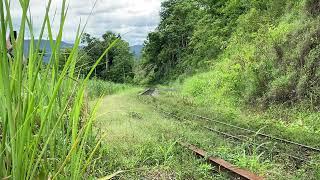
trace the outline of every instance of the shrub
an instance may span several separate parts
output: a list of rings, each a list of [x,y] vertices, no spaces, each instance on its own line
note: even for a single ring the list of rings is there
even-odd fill
[[[88,84],[88,90],[89,98],[92,99],[101,97],[107,95],[111,95],[115,93],[123,91],[132,87],[131,85],[123,84],[118,84],[111,82],[101,80],[93,79],[94,80],[90,80]]]
[[[40,40],[36,45],[32,24],[29,18],[29,1],[23,1],[19,3],[22,11],[21,26],[17,42],[14,43],[14,58],[8,60],[6,46],[6,32],[7,28],[13,34],[10,4],[10,0],[2,0],[0,4],[0,45],[0,100],[1,104],[0,111],[0,128],[1,132],[0,157],[0,178],[9,179],[85,179],[92,175],[88,173],[93,168],[91,161],[98,147],[99,141],[96,141],[91,132],[95,109],[88,116],[83,113],[85,90],[88,80],[94,69],[108,51],[117,41],[113,42],[97,60],[87,77],[80,82],[74,73],[82,29],[78,29],[74,45],[66,62],[59,72],[59,52],[62,39],[64,23],[66,18],[67,8],[66,0],[61,1],[61,20],[58,35],[55,42],[52,46],[53,52],[48,65],[43,66],[42,58],[39,54]],[[45,28],[51,33],[51,28],[49,13],[51,5],[51,0],[49,0],[38,39],[42,39]],[[31,42],[27,65],[23,65],[23,53],[25,32],[30,32]],[[52,36],[49,32],[50,43],[54,41]]]

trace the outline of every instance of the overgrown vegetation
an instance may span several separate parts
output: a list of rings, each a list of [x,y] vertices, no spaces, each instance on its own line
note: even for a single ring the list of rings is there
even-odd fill
[[[97,79],[91,79],[88,84],[87,88],[88,90],[88,94],[90,99],[93,100],[96,98],[102,97],[107,95],[111,95],[129,89],[131,89],[133,86],[129,84],[118,84],[111,82],[101,80]]]
[[[141,82],[148,83],[164,82],[178,78],[182,79],[192,74],[203,71],[210,71],[188,79],[185,83],[183,91],[189,95],[198,97],[204,101],[215,103],[223,99],[224,103],[233,104],[243,103],[248,104],[259,104],[263,107],[283,103],[290,105],[303,102],[315,110],[320,104],[319,89],[320,85],[319,74],[319,19],[318,14],[319,0],[281,1],[276,0],[268,1],[245,1],[235,0],[225,1],[187,0],[172,0],[162,3],[161,22],[156,31],[149,34],[145,47],[142,64],[144,71],[140,72]]]
[[[48,31],[48,37],[51,43],[52,53],[49,65],[43,65],[42,58],[43,54],[39,54],[40,41],[35,45],[35,36],[29,11],[29,1],[19,1],[22,12],[19,34],[17,41],[13,43],[13,58],[9,58],[7,54],[6,39],[7,31],[13,36],[13,22],[10,10],[10,0],[2,0],[0,4],[0,73],[0,131],[1,135],[0,156],[0,178],[7,179],[75,179],[88,178],[95,175],[91,172],[95,168],[91,161],[95,156],[95,152],[99,149],[99,140],[95,138],[91,132],[94,121],[95,105],[89,112],[84,94],[87,83],[95,68],[118,39],[114,39],[103,52],[82,81],[78,81],[75,64],[79,60],[78,51],[83,30],[79,27],[74,45],[63,67],[59,71],[59,64],[60,44],[62,40],[64,24],[67,12],[67,1],[63,0],[61,4],[61,18],[57,36],[54,44],[51,28],[51,17],[48,16],[52,1],[48,0],[46,11],[38,40],[43,38],[44,32]],[[31,43],[28,61],[24,64],[23,51],[25,32],[29,30],[31,37]]]
[[[310,152],[311,159],[302,163],[292,162],[288,156],[292,155],[303,156],[305,152],[295,146],[280,144],[264,139],[257,138],[255,133],[242,132],[214,122],[219,121],[248,129],[319,148],[320,144],[319,138],[320,76],[320,57],[319,0],[280,1],[276,0],[249,1],[235,0],[218,1],[208,0],[169,0],[162,2],[161,21],[156,31],[149,34],[140,63],[137,68],[134,81],[145,85],[167,83],[176,88],[177,92],[157,93],[157,98],[145,97],[139,98],[150,106],[157,106],[152,114],[132,99],[121,100],[121,107],[118,113],[110,112],[110,117],[103,118],[102,123],[109,119],[107,129],[119,136],[106,138],[112,147],[106,151],[109,157],[119,156],[124,157],[111,162],[108,170],[118,169],[119,165],[123,169],[141,168],[161,170],[164,175],[171,175],[173,171],[179,175],[173,178],[209,178],[207,172],[200,174],[195,170],[191,170],[190,174],[182,173],[179,168],[187,168],[186,163],[178,164],[173,153],[186,157],[182,151],[170,143],[177,139],[182,139],[212,150],[212,154],[270,179],[319,179],[319,154]],[[229,133],[236,137],[250,136],[243,143],[237,141],[229,144],[230,138],[223,137],[222,133]],[[198,118],[191,118],[182,112],[191,112],[213,118],[213,122],[203,121]],[[147,175],[143,172],[136,173],[131,171],[120,177],[127,178],[143,178]],[[170,113],[172,118],[153,117],[163,108]],[[212,127],[218,133],[206,132],[202,126]],[[110,98],[122,99],[126,95],[121,94]],[[197,165],[187,156],[188,161],[197,167],[206,165]],[[120,106],[119,102],[112,102],[114,107]],[[118,141],[119,137],[126,142]],[[117,155],[112,154],[118,149]],[[148,116],[148,122],[143,118]],[[162,171],[164,168],[172,171]]]
[[[319,114],[320,102],[320,0],[247,0],[169,0],[162,2],[161,21],[156,31],[149,34],[146,42],[141,60],[137,66],[134,61],[133,54],[129,50],[129,44],[118,35],[108,31],[99,38],[84,33],[83,27],[79,26],[73,48],[61,50],[60,46],[63,36],[63,29],[68,8],[66,0],[62,0],[60,26],[57,38],[53,39],[51,17],[48,16],[52,0],[48,0],[47,9],[38,39],[41,40],[47,30],[52,53],[49,64],[43,64],[44,51],[40,49],[40,41],[36,42],[29,10],[29,0],[19,2],[23,12],[18,39],[13,45],[13,58],[7,57],[6,36],[9,31],[13,37],[13,23],[10,11],[10,0],[1,0],[0,5],[0,101],[2,105],[0,109],[0,178],[9,179],[86,179],[101,177],[115,172],[123,179],[157,178],[162,179],[225,179],[225,174],[212,174],[212,167],[181,148],[177,142],[181,140],[196,144],[208,150],[211,154],[225,159],[240,167],[245,168],[265,177],[273,179],[308,179],[320,179],[319,154],[308,152],[312,160],[296,164],[275,149],[298,156],[306,151],[287,145],[283,146],[256,137],[255,131],[264,133],[319,148],[320,124]],[[133,82],[145,85],[170,83],[174,90],[170,89],[153,93],[158,98],[148,97],[134,97],[141,90],[128,83]],[[210,117],[216,120],[253,130],[253,134],[232,129],[213,122],[196,119],[186,115],[188,111]],[[224,131],[239,137],[248,136],[245,142],[234,142],[218,133],[204,130],[204,126],[214,127],[216,131]],[[28,61],[24,62],[23,51],[25,30],[31,33],[31,43]],[[94,100],[107,95],[111,95],[104,99],[100,108]],[[169,111],[170,116],[165,116],[161,109]],[[95,115],[98,110],[98,120],[95,124]],[[270,150],[264,150],[262,146],[267,146]]]
[[[320,16],[320,0],[300,0],[296,1],[286,0],[281,1],[275,0],[250,1],[234,0],[218,1],[208,0],[169,0],[162,3],[161,21],[156,31],[149,34],[145,46],[140,67],[135,80],[142,84],[168,84],[172,87],[177,89],[178,93],[173,93],[158,104],[169,104],[168,112],[180,115],[175,108],[204,115],[218,120],[269,134],[316,147],[320,147],[319,136],[320,80],[320,35],[319,30]],[[305,164],[305,167],[299,167],[296,174],[291,178],[304,179],[319,179],[319,165]],[[219,128],[216,123],[209,127]],[[292,149],[289,147],[283,147],[286,151]],[[236,133],[229,129],[230,134]],[[310,161],[309,163],[319,163]]]
[[[97,127],[103,132],[106,132],[110,135],[106,137],[105,141],[108,146],[104,149],[104,153],[110,160],[101,166],[104,171],[114,172],[120,169],[124,171],[118,175],[120,179],[227,179],[226,175],[222,173],[212,173],[212,166],[205,162],[205,160],[199,159],[183,147],[179,146],[178,141],[185,140],[203,145],[210,150],[212,144],[220,145],[220,150],[215,152],[224,153],[222,147],[231,147],[231,144],[224,142],[218,137],[213,135],[209,132],[204,132],[194,124],[185,122],[180,122],[174,119],[159,113],[151,106],[152,100],[147,97],[140,97],[137,100],[137,95],[140,89],[131,89],[131,90],[110,96],[103,100],[100,108],[97,113],[98,119]],[[261,162],[258,160],[251,160],[258,165],[253,167],[254,171],[261,172],[262,169],[268,166],[268,163]],[[246,155],[241,155],[242,147],[234,151],[240,154],[239,156],[232,157],[237,161]],[[249,158],[247,159],[241,159],[242,163],[249,163]],[[248,167],[246,164],[241,167]]]
[[[210,155],[222,158],[239,167],[247,169],[268,179],[317,179],[319,175],[319,156],[314,155],[311,161],[304,163],[298,163],[294,167],[292,159],[288,158],[285,153],[299,156],[299,148],[270,142],[265,139],[261,140],[254,134],[245,134],[249,137],[243,142],[228,138],[221,134],[212,132],[204,128],[206,126],[236,135],[245,133],[239,130],[235,132],[234,129],[211,122],[188,116],[185,112],[199,113],[211,118],[236,125],[253,128],[255,126],[259,127],[264,120],[253,117],[247,121],[231,115],[222,114],[218,111],[209,111],[205,108],[197,106],[180,97],[177,93],[167,92],[161,92],[157,97],[147,96],[136,96],[142,90],[136,88],[109,96],[102,101],[101,106],[97,113],[98,120],[96,126],[99,132],[105,132],[109,134],[105,139],[106,146],[103,150],[103,154],[107,156],[108,162],[100,162],[102,171],[115,172],[120,169],[122,173],[117,174],[120,179],[221,179],[228,179],[228,175],[221,172],[215,172],[214,167],[206,163],[204,159],[200,159],[178,144],[179,141],[192,143],[208,151]],[[300,141],[307,140],[310,145],[318,143],[317,137],[313,137],[305,132],[303,138],[294,132],[296,136],[291,138]],[[277,135],[283,127],[273,123],[272,127],[260,130],[260,132],[267,131]],[[280,133],[290,136],[292,128]],[[283,153],[276,153],[279,149]],[[170,113],[166,114],[163,110]]]

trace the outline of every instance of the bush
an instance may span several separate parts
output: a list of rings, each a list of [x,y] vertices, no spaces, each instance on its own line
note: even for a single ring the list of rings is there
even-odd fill
[[[75,66],[77,59],[82,29],[78,29],[73,47],[63,67],[59,71],[59,59],[58,55],[63,34],[63,29],[67,11],[67,1],[61,1],[61,15],[59,32],[51,47],[53,51],[48,64],[43,65],[42,58],[39,52],[40,47],[36,46],[34,38],[43,39],[43,32],[39,33],[39,37],[35,37],[32,25],[28,17],[30,1],[21,1],[19,9],[22,11],[20,19],[21,27],[18,38],[14,45],[12,59],[8,59],[6,45],[6,29],[13,35],[10,0],[2,0],[0,4],[0,16],[2,29],[0,33],[0,56],[0,104],[0,141],[0,179],[92,179],[94,175],[89,172],[97,169],[92,161],[101,144],[94,136],[92,132],[93,124],[95,119],[94,115],[96,108],[91,112],[87,112],[85,105],[85,88],[90,77],[96,66],[93,67],[84,80],[80,81],[75,73]],[[39,29],[51,31],[53,24],[49,21],[52,8],[49,1],[47,6],[45,15],[34,20],[43,19],[42,25]],[[31,39],[28,61],[24,63],[23,51],[26,31]],[[48,36],[50,43],[54,41],[53,36]],[[102,60],[102,56],[96,60],[97,65]],[[111,48],[117,41],[116,39],[109,47]]]
[[[132,88],[132,86],[127,84],[118,84],[111,82],[100,80],[92,79],[94,80],[90,80],[87,87],[88,89],[88,94],[90,99],[98,98],[106,95],[110,95],[123,91],[127,89]]]
[[[244,102],[266,106],[274,104],[290,103],[301,101],[310,101],[313,106],[319,106],[319,95],[318,91],[320,86],[319,67],[319,45],[320,29],[318,28],[319,18],[311,18],[304,16],[302,10],[304,5],[303,0],[295,3],[286,1],[281,3],[286,7],[292,9],[292,11],[277,8],[272,11],[268,11],[264,8],[254,6],[249,10],[237,18],[237,26],[232,34],[227,46],[223,52],[217,59],[209,73],[205,73],[186,80],[183,86],[184,93],[196,97],[200,103],[213,104],[224,101],[229,102],[226,104],[235,104]],[[311,5],[307,3],[313,2],[314,9],[319,1],[306,1],[306,6]],[[275,5],[277,1],[266,4],[266,7]]]

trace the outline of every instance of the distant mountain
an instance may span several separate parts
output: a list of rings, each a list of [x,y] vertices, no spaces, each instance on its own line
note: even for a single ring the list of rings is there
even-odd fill
[[[48,62],[50,58],[52,51],[52,49],[50,45],[50,41],[48,40],[41,40],[40,47],[40,49],[45,49],[44,62]],[[134,54],[135,58],[138,59],[140,58],[142,53],[143,45],[135,45],[130,47],[130,51]],[[29,52],[30,44],[30,40],[25,40],[24,51],[25,56],[28,56]],[[63,49],[68,48],[72,48],[73,46],[73,44],[64,42],[62,40],[60,48]],[[35,40],[34,44],[37,45],[38,41],[39,40]],[[55,44],[55,41],[54,42]]]
[[[41,40],[40,47],[40,49],[44,49],[46,54],[44,56],[44,62],[48,62],[50,58],[52,51],[52,49],[50,45],[50,41],[48,40]],[[28,56],[29,53],[30,43],[31,40],[25,40],[24,45],[24,52],[25,56]],[[61,44],[60,48],[63,49],[68,48],[72,48],[73,46],[73,44],[67,43],[62,41]],[[39,40],[35,40],[34,44],[37,45],[38,41]],[[56,41],[53,42],[56,43]]]
[[[137,59],[139,59],[140,58],[142,53],[143,45],[135,45],[130,47],[130,51],[134,54]]]

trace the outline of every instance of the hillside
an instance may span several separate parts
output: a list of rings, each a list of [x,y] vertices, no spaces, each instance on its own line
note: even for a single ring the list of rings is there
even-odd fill
[[[320,42],[319,15],[320,9],[318,0],[304,0],[294,1],[288,0],[280,1],[276,0],[268,1],[225,1],[219,4],[215,1],[183,0],[167,1],[162,4],[161,22],[156,31],[149,34],[141,66],[144,72],[140,74],[141,81],[153,84],[174,81],[178,79],[185,81],[182,91],[205,102],[216,102],[220,98],[224,98],[224,103],[233,104],[244,103],[253,105],[257,104],[264,107],[274,104],[295,104],[304,102],[313,108],[320,106],[320,75],[319,54]],[[207,72],[202,74],[198,72]]]
[[[319,148],[320,143],[311,137],[320,137],[320,120],[319,116],[320,100],[320,0],[314,0],[272,0],[252,1],[230,0],[222,1],[200,0],[170,0],[162,3],[160,23],[154,32],[150,33],[144,48],[139,70],[135,78],[136,82],[145,85],[157,85],[168,86],[178,91],[165,94],[166,99],[158,104],[173,104],[166,113],[182,121],[192,119],[192,122],[202,119],[215,122],[214,125],[208,126],[211,131],[238,141],[239,135],[237,130],[231,129],[237,127],[250,129],[254,132],[266,134],[288,140],[310,145]],[[287,179],[320,179],[318,162],[311,166],[312,162],[307,160],[302,166],[291,169],[293,177]],[[266,159],[278,161],[279,157],[272,159],[270,154]],[[284,146],[282,152],[292,148]],[[310,171],[302,167],[316,168]],[[219,129],[217,124],[223,124],[223,128]],[[223,129],[228,125],[232,127],[228,130]],[[251,141],[252,136],[244,135]],[[265,176],[271,179],[282,179],[271,177]],[[262,154],[269,152],[263,150]],[[199,112],[200,116],[193,113]],[[231,150],[226,150],[228,155]]]
[[[130,51],[134,54],[136,59],[139,59],[141,56],[142,51],[143,47],[143,45],[132,45],[134,46],[130,46]]]
[[[42,40],[40,45],[40,49],[44,49],[46,53],[46,54],[44,57],[44,61],[46,62],[49,60],[52,49],[51,49],[49,40]],[[130,46],[130,52],[134,54],[135,58],[138,59],[141,57],[142,49],[143,49],[143,45],[132,45],[134,46]],[[30,40],[25,40],[24,45],[24,54],[27,56],[29,53]],[[70,48],[74,47],[73,46],[73,44],[62,41],[61,44],[61,49]],[[39,43],[38,42],[38,40],[35,40],[35,44]],[[55,44],[55,41],[54,42]]]

